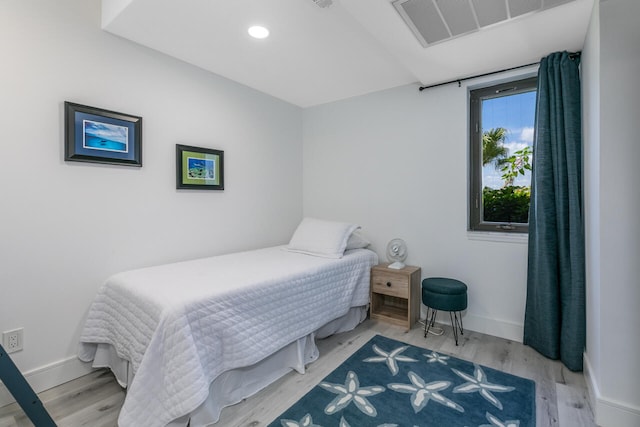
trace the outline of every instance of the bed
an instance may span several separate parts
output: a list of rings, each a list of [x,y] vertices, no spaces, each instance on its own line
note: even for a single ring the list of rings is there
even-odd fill
[[[319,357],[314,338],[352,329],[364,319],[369,299],[370,268],[377,263],[377,255],[360,244],[349,246],[357,227],[344,224],[338,245],[326,245],[327,235],[319,237],[321,244],[307,244],[317,233],[303,234],[305,219],[288,245],[243,252],[128,271],[111,276],[101,288],[90,307],[80,339],[78,357],[96,367],[110,367],[121,385],[127,387],[127,393],[119,418],[119,426],[202,426],[217,422],[223,407],[236,403],[260,390],[292,369],[304,374],[305,365]]]

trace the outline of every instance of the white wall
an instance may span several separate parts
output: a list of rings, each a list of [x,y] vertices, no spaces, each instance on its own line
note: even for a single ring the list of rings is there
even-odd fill
[[[600,298],[601,286],[600,277],[601,273],[600,234],[601,226],[600,203],[600,44],[599,3],[596,0],[581,58],[581,73],[583,114],[583,193],[585,236],[586,308],[586,348],[584,360],[586,373],[600,372],[601,348],[601,306],[602,302]]]
[[[304,215],[358,222],[383,261],[387,242],[394,237],[404,238],[408,246],[408,263],[422,267],[422,277],[443,276],[458,278],[468,284],[469,306],[463,322],[466,328],[520,341],[522,336],[526,290],[527,237],[511,242],[501,242],[470,239],[467,231],[468,89],[464,83],[460,88],[455,84],[418,92],[418,85],[410,85],[311,108],[304,110],[304,192]],[[474,86],[489,79],[470,81]]]
[[[0,109],[2,164],[0,171],[0,331],[24,327],[24,351],[11,355],[19,368],[37,383],[39,373],[61,383],[74,369],[76,346],[83,318],[98,288],[108,276],[122,270],[287,242],[302,216],[302,114],[301,109],[114,36],[100,30],[100,0],[7,0],[0,2]],[[67,101],[143,116],[143,168],[64,162],[63,101]],[[225,150],[225,192],[175,190],[175,143],[215,148]],[[53,384],[35,384],[40,389]]]
[[[602,426],[640,426],[640,365],[637,358],[640,353],[640,317],[639,304],[640,250],[640,193],[637,186],[637,166],[640,161],[640,145],[637,138],[640,133],[640,94],[637,78],[640,73],[640,29],[638,22],[640,3],[636,0],[608,0],[596,5],[586,48],[588,76],[585,103],[585,159],[590,177],[585,184],[587,216],[587,261],[593,265],[588,272],[588,330],[586,359],[588,363],[590,388],[595,399],[596,421]]]

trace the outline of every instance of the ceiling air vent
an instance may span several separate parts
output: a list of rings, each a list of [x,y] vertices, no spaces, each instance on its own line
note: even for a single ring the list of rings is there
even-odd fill
[[[332,5],[332,0],[313,0],[314,3],[318,6],[322,8],[328,7]]]
[[[481,28],[508,21],[517,17],[547,9],[576,0],[396,0],[391,2],[422,45],[424,47],[453,38],[477,31]],[[322,0],[314,0],[317,4]]]

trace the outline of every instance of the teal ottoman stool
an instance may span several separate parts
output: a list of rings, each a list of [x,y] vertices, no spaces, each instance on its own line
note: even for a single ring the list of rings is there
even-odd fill
[[[425,339],[429,331],[434,324],[438,310],[449,311],[456,347],[458,344],[458,331],[463,335],[463,329],[461,312],[467,308],[467,285],[461,281],[449,278],[436,277],[426,278],[422,281],[422,302],[427,308],[427,316],[425,322]],[[428,318],[431,311],[431,319]]]

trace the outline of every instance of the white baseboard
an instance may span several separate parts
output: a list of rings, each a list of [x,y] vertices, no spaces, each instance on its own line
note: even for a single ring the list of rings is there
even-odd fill
[[[467,312],[463,312],[463,326],[465,330],[470,330],[522,343],[523,339],[523,324],[497,319],[474,315]],[[437,318],[437,323],[451,324],[448,312],[439,312]],[[426,315],[426,310],[420,315],[423,320]]]
[[[592,367],[586,352],[583,357],[584,363],[584,373],[590,401],[594,414],[596,424],[603,427],[635,427],[640,426],[640,408],[602,397],[598,384],[594,376]]]
[[[517,323],[503,320],[484,317],[471,314],[466,314],[464,317],[464,327],[467,329],[486,334],[510,340],[521,343],[523,342],[524,325]]]
[[[93,370],[90,363],[81,362],[78,358],[74,356],[30,371],[23,374],[29,384],[36,393],[38,393],[80,377],[89,373]],[[13,403],[15,400],[4,384],[0,381],[0,407]]]
[[[593,371],[588,357],[586,353],[583,353],[583,372],[588,393],[589,402],[595,417],[595,411],[597,399],[596,397],[600,395],[598,386],[593,377]]]

